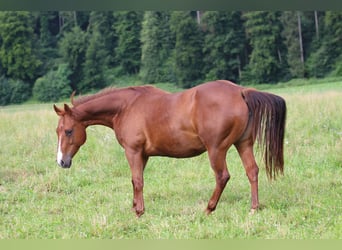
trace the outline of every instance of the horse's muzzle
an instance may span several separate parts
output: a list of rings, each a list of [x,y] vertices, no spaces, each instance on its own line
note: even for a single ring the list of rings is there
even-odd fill
[[[64,159],[60,159],[62,160],[57,161],[58,165],[63,168],[70,168],[72,163],[72,161],[71,157],[67,157]]]

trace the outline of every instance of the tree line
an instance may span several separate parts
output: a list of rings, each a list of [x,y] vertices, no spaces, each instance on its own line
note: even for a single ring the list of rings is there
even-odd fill
[[[25,101],[33,95],[40,101],[55,101],[70,94],[73,89],[83,93],[103,88],[111,84],[111,78],[130,75],[139,78],[143,83],[171,82],[186,89],[206,80],[227,79],[241,84],[272,83],[298,78],[324,77],[342,75],[342,12],[334,11],[152,11],[42,11],[38,12],[16,11],[0,11],[0,105]]]

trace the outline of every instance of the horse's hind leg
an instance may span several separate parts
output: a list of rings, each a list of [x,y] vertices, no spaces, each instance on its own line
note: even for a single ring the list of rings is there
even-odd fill
[[[253,151],[253,144],[252,140],[247,140],[234,145],[238,148],[237,149],[243,164],[250,183],[251,189],[251,209],[250,213],[252,214],[257,210],[259,206],[258,193],[258,172],[259,170],[257,165],[255,159]]]
[[[208,150],[209,159],[210,159],[211,166],[215,173],[216,182],[216,186],[214,191],[208,203],[207,210],[206,208],[206,213],[209,214],[215,210],[218,202],[223,191],[230,177],[230,175],[227,168],[226,161],[226,150],[221,151],[217,149],[212,149],[214,150]]]

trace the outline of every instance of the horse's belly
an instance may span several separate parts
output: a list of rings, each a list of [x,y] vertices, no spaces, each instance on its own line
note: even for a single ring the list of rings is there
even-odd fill
[[[196,156],[206,151],[205,147],[198,136],[194,134],[184,133],[176,136],[171,134],[162,136],[152,141],[149,141],[146,145],[145,153],[150,156],[165,156],[179,158],[184,158]]]

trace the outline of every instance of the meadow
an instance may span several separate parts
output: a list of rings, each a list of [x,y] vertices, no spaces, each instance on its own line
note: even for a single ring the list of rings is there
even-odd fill
[[[260,167],[259,182],[259,196],[261,208],[254,216],[249,215],[250,201],[250,186],[244,170],[235,148],[231,148],[227,156],[227,162],[231,177],[215,212],[209,216],[204,215],[204,211],[215,184],[213,172],[210,168],[206,153],[194,158],[186,159],[178,159],[155,157],[150,159],[145,170],[145,214],[138,220],[131,211],[132,197],[131,175],[123,150],[117,143],[112,130],[100,126],[88,127],[88,140],[75,157],[71,169],[63,169],[57,166],[55,159],[56,155],[57,137],[55,131],[58,118],[54,112],[51,104],[30,104],[0,108],[0,239],[185,239],[342,239],[342,80],[322,83],[288,86],[282,88],[278,86],[268,87],[267,91],[280,95],[286,99],[288,110],[285,141],[285,174],[271,182],[267,180],[260,154],[257,158]]]

